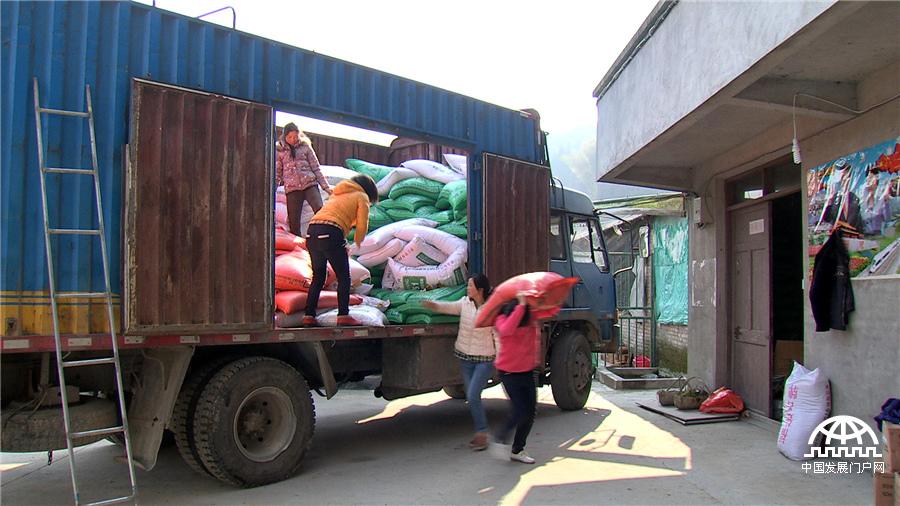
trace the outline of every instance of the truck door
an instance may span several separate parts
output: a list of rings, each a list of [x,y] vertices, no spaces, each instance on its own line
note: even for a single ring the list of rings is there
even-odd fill
[[[550,264],[548,230],[550,226],[549,209],[550,174],[548,167],[491,154],[483,154],[482,178],[482,222],[483,238],[482,253],[484,272],[495,286],[511,277],[522,273],[548,270]]]
[[[131,125],[128,165],[126,169],[124,326],[126,334],[185,334],[269,329],[273,323],[273,112],[269,106],[135,79],[132,84]]]
[[[610,272],[608,260],[597,219],[592,216],[569,215],[569,230],[573,275],[579,277],[581,281],[573,288],[573,305],[577,308],[588,308],[595,314],[601,325],[601,339],[607,340],[612,338],[612,326],[616,311],[614,278]]]

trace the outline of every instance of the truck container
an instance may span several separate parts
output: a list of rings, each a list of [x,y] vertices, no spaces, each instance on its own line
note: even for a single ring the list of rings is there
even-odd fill
[[[580,409],[587,399],[592,373],[590,353],[615,349],[615,293],[600,230],[589,199],[552,179],[537,114],[504,108],[410,80],[145,5],[127,2],[2,2],[2,64],[0,236],[3,264],[0,269],[3,451],[40,451],[66,447],[59,405],[45,394],[58,386],[37,160],[33,79],[41,90],[41,106],[69,110],[85,110],[84,85],[91,85],[106,230],[117,319],[113,323],[121,350],[133,458],[140,467],[152,470],[165,430],[173,433],[183,458],[196,470],[240,487],[279,481],[295,473],[311,441],[315,420],[311,391],[331,399],[342,383],[380,374],[378,395],[391,399],[442,389],[457,396],[461,381],[453,350],[456,325],[278,329],[273,322],[273,150],[275,109],[402,136],[391,148],[314,135],[322,163],[339,165],[350,156],[384,164],[422,157],[439,161],[442,153],[464,153],[468,156],[469,271],[486,273],[496,283],[519,273],[550,270],[581,279],[560,316],[544,325],[545,362],[538,374],[541,383],[552,385],[555,401],[563,409]],[[59,329],[64,353],[84,358],[108,354],[112,343],[103,303],[77,299],[60,306]],[[97,238],[54,238],[56,290],[67,292],[103,291],[102,262]],[[74,392],[73,425],[83,429],[115,423],[115,380],[107,366],[90,366],[65,377]],[[48,175],[49,220],[53,227],[86,229],[97,226],[92,182],[76,175]],[[90,167],[88,128],[69,118],[44,122],[43,134],[49,166]],[[260,414],[278,422],[272,429],[250,427]],[[235,398],[226,408],[216,401]]]

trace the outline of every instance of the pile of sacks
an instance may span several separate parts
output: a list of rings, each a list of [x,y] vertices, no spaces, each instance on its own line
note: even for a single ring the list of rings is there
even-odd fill
[[[395,168],[349,158],[346,167],[320,166],[323,174],[332,186],[359,173],[367,174],[376,181],[381,201],[370,208],[369,231],[361,246],[350,248],[352,290],[350,314],[367,325],[452,323],[458,321],[458,316],[438,315],[422,307],[420,303],[425,300],[454,301],[465,296],[467,279],[467,192],[464,172],[430,160],[410,160]],[[303,239],[288,233],[286,199],[282,187],[276,193],[275,287],[276,324],[279,328],[299,326],[306,304],[306,294],[312,280],[311,262]],[[321,325],[334,325],[337,309],[336,278],[330,266],[325,288],[320,298],[318,320]],[[301,233],[305,232],[313,213],[305,203],[301,223]]]

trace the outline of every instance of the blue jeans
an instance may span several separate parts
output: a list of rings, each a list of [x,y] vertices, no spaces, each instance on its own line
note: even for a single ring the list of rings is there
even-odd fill
[[[487,432],[487,423],[485,411],[481,399],[481,394],[488,380],[493,374],[493,364],[490,362],[475,362],[461,359],[460,361],[462,374],[465,386],[466,398],[474,424],[476,432]]]

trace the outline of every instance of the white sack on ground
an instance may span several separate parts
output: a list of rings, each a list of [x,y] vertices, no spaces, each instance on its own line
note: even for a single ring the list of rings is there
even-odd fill
[[[791,460],[806,460],[805,456],[810,450],[809,440],[817,426],[827,418],[831,409],[830,394],[830,388],[827,380],[818,368],[811,371],[794,361],[794,367],[785,384],[783,402],[783,419],[777,442],[778,450]]]

